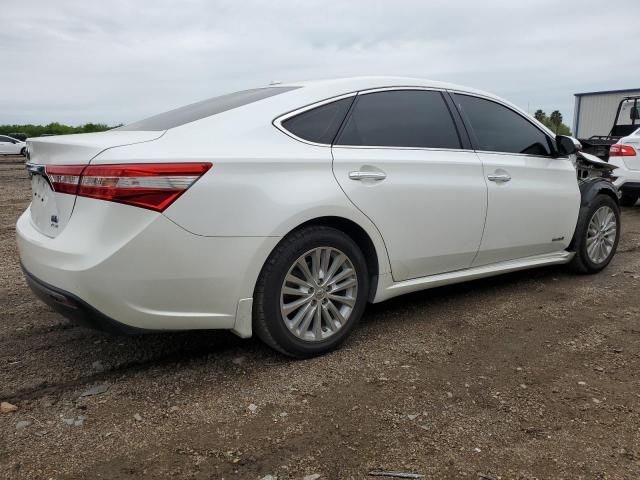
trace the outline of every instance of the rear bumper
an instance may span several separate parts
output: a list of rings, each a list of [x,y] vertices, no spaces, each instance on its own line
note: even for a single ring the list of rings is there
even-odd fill
[[[192,234],[160,214],[143,209],[92,199],[78,198],[71,218],[62,232],[54,238],[43,235],[32,225],[29,208],[19,219],[16,226],[17,242],[21,261],[31,287],[40,298],[67,317],[104,330],[131,333],[150,330],[232,329],[244,337],[251,334],[251,320],[250,301],[257,278],[266,258],[279,241],[279,237],[208,237]],[[238,309],[241,299],[244,307]]]
[[[117,321],[103,314],[84,301],[72,294],[48,284],[32,275],[21,265],[28,285],[37,297],[54,310],[73,322],[89,328],[115,334],[129,334],[127,335],[149,332],[150,330],[132,327]]]
[[[632,170],[628,168],[620,157],[613,157],[609,159],[609,163],[618,167],[612,173],[616,178],[614,184],[622,194],[635,195],[640,195],[640,170]]]

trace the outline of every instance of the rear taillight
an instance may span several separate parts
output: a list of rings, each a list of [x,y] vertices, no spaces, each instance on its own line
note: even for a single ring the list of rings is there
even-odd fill
[[[619,144],[615,144],[610,147],[609,156],[636,156],[636,150],[632,147],[628,145]]]
[[[109,165],[67,166],[47,166],[46,171],[55,192],[75,194],[80,196],[116,202],[162,212],[207,171],[212,167],[212,163],[179,163],[175,164],[131,164]]]
[[[48,165],[46,168],[46,172],[54,191],[64,193],[75,194],[80,180],[80,176],[86,165]]]

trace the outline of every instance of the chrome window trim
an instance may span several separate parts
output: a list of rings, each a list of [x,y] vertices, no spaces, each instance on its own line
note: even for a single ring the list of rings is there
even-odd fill
[[[393,86],[391,87],[380,87],[362,90],[358,92],[358,95],[362,95],[387,91],[392,91],[415,90],[434,91],[443,92],[447,90],[444,88],[433,87],[415,86]]]
[[[470,149],[454,148],[456,149],[448,148],[426,147],[411,147],[389,146],[374,146],[352,145],[333,145],[332,148],[337,149],[343,148],[348,149],[366,149],[389,150],[408,150],[431,151],[439,151],[462,152],[469,152],[474,153],[474,150]]]
[[[314,142],[299,137],[286,129],[282,124],[285,121],[292,117],[305,112],[332,102],[341,100],[343,99],[357,96],[358,92],[352,92],[329,98],[304,106],[281,115],[275,118],[272,123],[276,128],[288,136],[300,142],[310,145],[324,147],[331,147],[331,144],[329,144]]]
[[[417,86],[390,86],[388,87],[379,87],[351,92],[319,101],[299,108],[281,115],[275,118],[272,123],[276,128],[292,138],[303,143],[315,146],[326,147],[332,147],[332,144],[328,144],[309,141],[301,138],[286,129],[281,123],[292,117],[310,110],[332,102],[351,97],[386,91],[403,90],[418,90],[446,92],[445,88]],[[372,146],[348,145],[335,145],[335,147],[362,148],[382,148],[401,149],[424,150],[450,150],[461,151],[464,149],[448,149],[424,147],[380,146],[370,145]]]
[[[488,154],[493,155],[504,155],[524,157],[539,158],[551,160],[564,159],[568,159],[568,156],[561,157],[557,157],[541,155],[528,154],[518,153],[505,152],[495,151],[479,150],[475,150],[476,153]]]
[[[428,151],[472,152],[496,155],[511,155],[534,158],[555,159],[551,156],[483,150],[477,149],[421,147],[361,145],[336,145],[314,142],[303,139],[288,131],[282,124],[287,119],[317,107],[346,98],[387,91],[418,90],[456,93],[479,98],[496,103],[508,109],[521,117],[553,141],[549,134],[512,107],[493,97],[474,92],[464,90],[435,87],[417,86],[391,86],[387,87],[379,87],[352,92],[329,98],[304,106],[281,115],[275,118],[272,123],[277,129],[295,140],[312,146],[338,148],[355,149],[413,150]]]
[[[555,138],[551,137],[546,131],[541,128],[520,112],[516,110],[511,106],[496,98],[478,93],[455,89],[448,89],[448,92],[455,94],[459,94],[474,97],[493,102],[506,108],[526,121],[532,126],[540,131],[542,134],[553,142],[555,142]],[[477,149],[473,151],[481,153],[504,155],[509,155],[522,156],[536,158],[556,159],[559,158],[569,158],[567,157],[554,157],[551,155],[538,155],[518,153],[495,151]]]

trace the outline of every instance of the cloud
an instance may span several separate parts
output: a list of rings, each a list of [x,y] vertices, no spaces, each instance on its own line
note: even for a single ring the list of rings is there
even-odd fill
[[[615,10],[604,8],[601,2],[575,1],[559,3],[549,0],[525,3],[501,0],[478,2],[352,0],[347,2],[308,1],[136,1],[119,0],[78,2],[70,0],[45,1],[25,0],[4,5],[0,47],[7,62],[0,76],[0,123],[44,123],[55,121],[76,124],[87,122],[125,123],[184,104],[239,89],[264,85],[273,80],[289,81],[369,74],[407,75],[450,81],[494,92],[526,108],[560,109],[568,120],[572,115],[574,93],[581,91],[640,87],[640,63],[634,62],[636,45],[640,44],[640,31],[631,21],[626,28],[621,18],[638,18],[640,6],[636,0],[619,0]]]

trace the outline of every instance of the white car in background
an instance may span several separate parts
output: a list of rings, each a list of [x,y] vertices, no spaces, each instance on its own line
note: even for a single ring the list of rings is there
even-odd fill
[[[379,302],[409,292],[534,267],[569,263],[583,273],[602,271],[614,255],[621,232],[617,192],[608,178],[611,165],[577,152],[578,142],[568,137],[558,137],[515,106],[491,94],[454,85],[409,78],[367,77],[281,85],[239,92],[193,104],[109,132],[29,139],[32,203],[19,219],[16,228],[21,261],[29,284],[40,298],[68,317],[111,331],[141,332],[151,330],[228,329],[245,338],[255,333],[272,348],[296,357],[314,356],[336,347],[351,332],[369,302]]]
[[[620,204],[624,206],[632,206],[636,204],[640,195],[640,129],[638,129],[630,135],[622,138],[615,144],[610,147],[609,154],[609,163],[618,167],[615,171],[615,177],[617,177],[614,183],[621,192]]]
[[[26,142],[4,135],[0,135],[0,155],[26,155]]]

